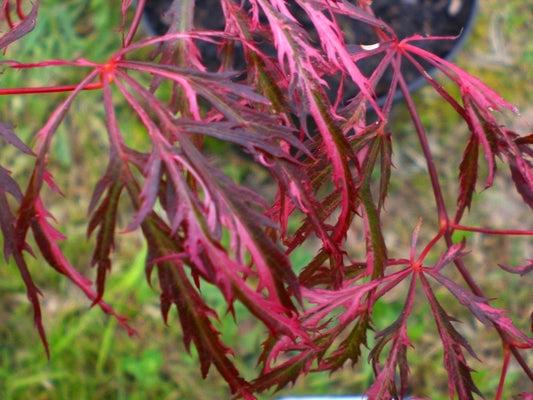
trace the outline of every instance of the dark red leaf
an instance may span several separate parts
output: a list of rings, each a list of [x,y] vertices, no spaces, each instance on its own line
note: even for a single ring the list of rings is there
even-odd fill
[[[510,169],[512,179],[518,192],[521,196],[525,203],[531,208],[533,208],[533,169],[530,164],[525,162],[522,160],[518,160],[510,155],[508,158],[509,169]]]
[[[111,186],[109,186],[107,195],[101,203],[99,207],[93,214],[88,227],[88,236],[98,226],[100,226],[97,236],[96,243],[91,262],[91,266],[98,265],[97,274],[97,290],[98,296],[95,300],[97,303],[103,296],[104,292],[106,275],[111,269],[111,262],[110,255],[114,249],[115,245],[114,241],[119,200],[123,189],[123,184],[120,179],[116,179]]]
[[[478,153],[479,141],[475,135],[471,135],[464,153],[459,169],[460,170],[459,177],[459,195],[457,199],[457,205],[458,207],[456,215],[456,221],[460,220],[466,207],[470,208],[472,197],[475,191],[478,174]]]
[[[16,26],[0,37],[0,49],[5,49],[9,44],[14,42],[18,40],[30,32],[35,28],[39,4],[39,0],[35,0],[30,11],[23,20],[19,22]]]
[[[531,263],[521,267],[516,267],[514,268],[499,264],[500,267],[508,272],[515,274],[519,274],[522,276],[529,273],[533,272],[533,260],[527,260]]]
[[[511,319],[505,316],[506,310],[494,308],[488,305],[489,300],[482,298],[473,294],[450,279],[439,273],[430,273],[430,275],[448,289],[457,299],[460,303],[467,307],[471,312],[479,321],[488,326],[493,325],[498,327],[512,338],[514,343],[522,343],[533,348],[533,339],[528,338],[522,331],[515,326]]]
[[[0,136],[3,136],[6,141],[25,153],[31,155],[35,155],[31,149],[27,146],[14,134],[13,130],[13,126],[0,122]]]
[[[14,227],[16,222],[16,219],[11,210],[7,196],[8,193],[15,198],[19,203],[22,199],[22,193],[17,183],[10,175],[10,171],[7,170],[0,166],[0,231],[2,232],[3,242],[3,252],[4,258],[7,262],[11,254],[19,248],[16,238]]]
[[[464,337],[458,333],[452,324],[454,319],[448,315],[437,300],[430,285],[423,274],[419,274],[427,297],[431,306],[441,339],[444,352],[444,365],[448,375],[448,385],[450,394],[450,398],[454,398],[456,392],[459,399],[474,400],[473,393],[483,396],[473,381],[471,374],[472,370],[468,365],[463,354],[462,348],[466,349],[472,356],[477,358],[474,352]]]

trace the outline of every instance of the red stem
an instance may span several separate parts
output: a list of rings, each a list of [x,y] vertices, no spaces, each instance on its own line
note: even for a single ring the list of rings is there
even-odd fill
[[[508,367],[509,362],[510,354],[509,348],[506,346],[504,346],[504,358],[502,370],[500,379],[496,396],[495,400],[500,400],[502,395],[503,387]]]
[[[439,215],[439,223],[441,230],[437,238],[444,234],[447,246],[453,246],[452,235],[453,230],[449,228],[462,229],[461,225],[456,224],[450,225],[450,221],[447,214],[438,179],[437,171],[433,162],[426,136],[415,106],[404,79],[400,74],[399,85],[406,102],[421,143],[424,155],[427,163],[428,171],[432,184]],[[503,331],[500,327],[493,323],[492,324],[504,342],[504,346],[508,346],[515,358],[529,378],[533,380],[533,373],[515,346],[509,343]],[[474,294],[481,297],[485,297],[468,271],[461,259],[457,259],[454,263],[463,278]],[[486,230],[478,230],[483,233],[518,234],[519,231],[508,231]],[[478,228],[465,228],[464,230],[474,230]],[[436,240],[430,243],[434,244]],[[426,253],[429,249],[424,250]]]
[[[46,93],[65,92],[69,92],[74,90],[80,85],[65,85],[63,86],[40,87],[28,88],[16,88],[0,89],[0,95],[5,95],[28,94]],[[102,88],[102,82],[94,82],[86,85],[82,90],[96,90]]]
[[[4,9],[1,11],[3,11],[6,18],[6,20],[10,28],[13,29],[15,25],[14,24],[11,18],[10,11],[9,1],[5,1],[4,5]]]
[[[480,228],[464,226],[462,225],[454,223],[450,225],[454,228],[453,229],[465,231],[476,232],[487,234],[502,235],[527,236],[533,236],[533,231],[523,230],[505,230],[485,228]]]
[[[123,46],[124,47],[126,47],[130,45],[137,30],[144,11],[145,4],[146,0],[139,0],[137,6],[133,20],[131,23],[129,27],[128,33],[124,41]]]
[[[433,190],[438,211],[439,223],[440,227],[448,230],[449,219],[447,213],[438,177],[437,169],[436,169],[425,132],[413,100],[411,96],[407,85],[403,76],[400,73],[398,83],[407,104],[410,115],[416,130],[426,163]]]
[[[22,9],[22,5],[20,0],[17,0],[16,10],[19,17],[22,20],[26,18],[26,16],[23,12]]]

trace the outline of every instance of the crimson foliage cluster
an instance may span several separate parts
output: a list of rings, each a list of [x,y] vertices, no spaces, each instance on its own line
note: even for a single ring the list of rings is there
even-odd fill
[[[163,319],[175,305],[182,328],[185,347],[196,346],[204,376],[213,364],[235,395],[252,400],[254,394],[272,387],[280,388],[313,370],[335,371],[349,362],[358,364],[369,334],[376,338],[368,356],[376,377],[366,394],[370,399],[404,398],[409,384],[408,351],[416,351],[408,337],[409,319],[416,295],[428,302],[441,340],[450,396],[466,400],[482,394],[474,383],[468,359],[477,356],[435,294],[436,289],[447,291],[480,321],[498,332],[504,353],[498,398],[502,391],[510,358],[514,358],[531,381],[533,374],[522,353],[533,347],[531,335],[517,328],[503,310],[493,307],[476,284],[475,266],[466,265],[464,254],[477,249],[465,241],[453,241],[461,230],[501,235],[533,235],[533,231],[495,230],[461,224],[479,184],[489,189],[497,172],[497,159],[504,162],[524,203],[533,208],[532,135],[520,135],[501,126],[495,118],[502,109],[517,110],[479,80],[449,62],[423,49],[422,42],[453,38],[415,36],[399,40],[390,26],[374,16],[368,1],[295,0],[290,8],[284,0],[249,0],[246,7],[230,0],[219,0],[225,23],[222,32],[194,29],[194,0],[175,0],[168,11],[170,30],[163,36],[135,40],[146,1],[122,0],[122,45],[104,64],[83,60],[36,60],[31,64],[1,60],[5,75],[16,69],[58,67],[79,69],[78,84],[48,87],[0,88],[0,95],[65,92],[65,96],[33,138],[32,148],[20,139],[14,126],[25,121],[1,121],[0,132],[2,138],[36,161],[28,183],[23,189],[0,165],[0,223],[5,261],[12,258],[18,267],[34,311],[35,324],[48,353],[48,346],[42,323],[39,294],[25,259],[36,250],[27,243],[30,231],[45,262],[79,286],[93,303],[118,319],[131,335],[135,330],[104,301],[106,276],[110,273],[121,198],[127,198],[135,211],[125,231],[140,230],[147,244],[146,276],[157,273]],[[97,268],[96,287],[72,266],[57,244],[66,238],[54,227],[42,192],[47,188],[60,193],[48,168],[48,160],[55,155],[51,140],[73,104],[87,90],[100,90],[107,131],[109,156],[106,171],[94,187],[89,209],[88,236],[96,236],[92,264]],[[383,218],[391,181],[395,179],[391,158],[394,135],[389,122],[395,92],[403,94],[427,167],[438,228],[427,242],[418,243],[419,222],[403,259],[388,257]],[[457,203],[446,207],[436,161],[432,157],[428,139],[400,66],[411,62],[469,126],[462,161],[459,165]],[[257,358],[262,368],[256,379],[246,380],[234,365],[232,352],[217,332],[217,314],[201,295],[202,283],[217,286],[232,314],[238,301],[268,330]],[[252,189],[237,184],[214,165],[201,149],[206,136],[238,146],[267,171],[279,190],[271,202]],[[1,22],[7,27],[0,38],[0,47],[4,49],[33,30],[40,2],[1,1]],[[144,127],[150,146],[142,151],[127,146],[115,109],[117,96],[123,96]],[[386,327],[374,326],[373,307],[402,282],[405,303],[395,322]],[[379,42],[360,45],[346,44],[336,19],[340,16],[364,23],[376,32]],[[459,88],[460,96],[453,96],[426,73],[423,65],[431,65]],[[356,260],[346,241],[349,228],[358,230],[364,239],[366,251]],[[218,47],[220,63],[216,70],[208,70],[199,47],[202,42]],[[317,251],[307,265],[291,265],[290,254],[301,246]],[[383,101],[378,103],[374,90],[387,69],[393,74]],[[314,27],[318,36],[313,41],[294,15],[294,3]],[[381,57],[371,76],[362,75],[357,63],[369,57]],[[502,266],[502,271],[525,275],[533,270],[531,261],[523,266]],[[245,74],[230,70],[238,48],[246,64]],[[136,59],[137,49],[153,48],[153,59]],[[359,89],[348,102],[344,95],[345,84],[355,84]],[[454,268],[465,278],[460,284],[446,276]],[[341,83],[333,94],[327,86],[333,76]],[[161,95],[163,85],[171,88],[172,96]],[[480,166],[488,173],[481,179]],[[377,117],[368,119],[370,108]]]

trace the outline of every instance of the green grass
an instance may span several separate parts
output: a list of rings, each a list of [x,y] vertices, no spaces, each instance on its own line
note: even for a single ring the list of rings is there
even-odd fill
[[[139,337],[129,338],[124,330],[97,308],[89,310],[90,303],[75,287],[45,266],[42,259],[30,260],[30,267],[39,286],[44,291],[43,310],[52,358],[48,361],[32,322],[32,313],[16,268],[12,263],[0,266],[0,399],[35,399],[211,399],[230,398],[226,386],[214,371],[203,382],[193,348],[191,356],[184,351],[178,319],[172,313],[168,327],[162,323],[158,306],[158,293],[146,283],[143,270],[144,250],[137,234],[127,234],[118,241],[114,270],[107,286],[106,298],[138,331]],[[99,93],[83,93],[55,139],[56,157],[50,161],[56,180],[66,196],[49,195],[59,229],[70,238],[62,245],[66,255],[85,276],[95,277],[90,267],[91,245],[85,240],[86,215],[90,192],[105,163],[95,167],[94,160],[105,154],[106,142]],[[502,2],[487,0],[482,3],[474,33],[457,60],[459,65],[480,77],[525,111],[533,109],[533,91],[524,82],[533,82],[533,68],[532,28],[533,6],[521,0]],[[68,2],[52,1],[42,2],[36,30],[18,44],[13,44],[5,56],[23,61],[86,58],[96,61],[103,61],[121,42],[117,34],[100,35],[118,24],[119,2],[74,0]],[[499,262],[512,264],[531,256],[527,240],[515,242],[478,236],[470,239],[485,245],[486,253],[472,256],[472,262],[480,266],[481,284],[488,294],[499,297],[498,304],[525,318],[516,324],[526,327],[531,278],[522,278],[523,291],[507,290],[520,282],[518,277],[503,278],[492,259],[497,252]],[[413,382],[419,396],[430,395],[435,399],[445,399],[447,391],[441,351],[435,344],[435,329],[426,303],[417,304],[409,334],[417,348],[408,354],[412,362]],[[443,161],[442,178],[453,181],[457,173],[455,158],[462,143],[457,143],[455,134],[465,129],[456,116],[427,87],[415,96],[423,106],[423,121],[432,135],[436,159]],[[418,182],[409,193],[398,191],[397,205],[428,204],[412,211],[424,215],[424,228],[432,225],[432,204],[425,186],[415,177],[422,176],[404,106],[398,104],[393,130],[400,133],[394,144],[399,168],[394,173],[408,172],[402,179]],[[319,373],[298,381],[294,388],[284,390],[278,395],[325,394],[353,394],[363,392],[372,382],[371,370],[364,355],[362,362],[353,369],[347,368],[335,374]],[[16,96],[0,99],[2,121],[18,123],[17,132],[26,141],[43,125],[48,115],[64,96],[52,94],[40,96]],[[253,378],[262,329],[240,307],[238,324],[233,324],[229,316],[222,320],[220,329],[225,340],[237,350],[239,366]],[[495,393],[501,357],[498,339],[488,330],[467,318],[461,329],[474,340],[474,346],[486,364],[476,364],[476,382],[490,397]],[[5,87],[69,84],[79,80],[80,70],[72,68],[34,70],[0,74],[0,84]],[[0,144],[2,164],[13,171],[15,177],[23,181],[34,160]],[[404,249],[409,242],[415,219],[407,219],[391,212],[392,226],[397,239],[391,251]],[[394,320],[402,303],[401,295],[392,293],[390,304],[378,305],[375,324],[381,329]],[[470,218],[495,223],[493,213],[483,214],[483,203],[498,204],[493,194],[480,194],[476,199],[481,211]],[[517,367],[512,364],[506,393],[527,390],[528,382],[517,375]],[[217,291],[206,285],[202,292],[215,309],[224,310],[224,305]],[[131,139],[142,146],[143,136],[134,120],[124,119],[124,129],[132,132]],[[228,160],[225,171],[245,181],[241,161]],[[529,212],[517,210],[512,221],[519,224]],[[493,52],[498,41],[505,42],[506,55]],[[309,258],[309,254],[296,253],[293,260],[297,264]],[[509,192],[509,185],[502,179],[497,182],[501,193]],[[447,306],[461,314],[461,307],[451,302]],[[277,396],[269,393],[259,398],[266,400]],[[451,189],[447,201],[454,202]],[[261,172],[252,169],[250,173],[259,176]]]

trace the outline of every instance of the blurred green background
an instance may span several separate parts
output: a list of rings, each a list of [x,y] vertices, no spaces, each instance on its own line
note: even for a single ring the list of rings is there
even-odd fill
[[[139,332],[139,337],[129,338],[124,330],[98,309],[89,309],[90,302],[71,284],[51,270],[40,257],[29,261],[34,279],[43,292],[42,303],[46,329],[51,350],[51,361],[47,360],[37,333],[32,324],[32,312],[15,265],[0,263],[0,399],[222,399],[230,397],[225,384],[213,370],[205,381],[201,378],[195,354],[189,355],[184,351],[178,322],[173,312],[167,328],[161,320],[157,292],[146,284],[143,268],[145,251],[139,234],[131,233],[119,237],[113,272],[107,284],[106,300]],[[460,66],[479,77],[520,108],[521,117],[505,115],[501,121],[522,133],[531,132],[533,123],[533,5],[526,1],[481,0],[474,31],[456,61]],[[85,276],[95,278],[90,265],[92,242],[86,241],[86,214],[91,191],[106,164],[106,135],[99,93],[83,93],[57,134],[54,155],[49,167],[65,196],[49,194],[48,203],[60,229],[68,238],[62,245],[65,254]],[[28,62],[50,59],[72,60],[79,57],[103,62],[119,45],[120,2],[71,0],[64,2],[55,0],[41,3],[35,31],[11,46],[2,58]],[[409,183],[408,190],[398,184],[389,200],[393,205],[385,222],[392,228],[387,238],[393,252],[404,255],[418,217],[422,216],[430,228],[433,220],[433,203],[425,178],[424,167],[404,105],[398,104],[394,112],[393,135],[397,179]],[[503,238],[469,235],[468,240],[482,250],[470,255],[467,262],[479,271],[473,272],[488,296],[498,298],[495,305],[508,309],[517,317],[516,324],[526,330],[532,303],[531,292],[532,278],[503,275],[496,264],[520,265],[533,256],[530,239]],[[428,306],[421,302],[416,308],[409,333],[415,347],[410,353],[413,395],[447,399],[446,375],[442,367],[442,355]],[[415,95],[443,179],[450,182],[455,180],[466,128],[455,114],[427,87]],[[481,193],[476,197],[472,213],[467,220],[478,225],[531,229],[531,211],[522,206],[505,174],[496,183],[496,190]],[[464,323],[458,328],[471,340],[483,363],[472,361],[476,382],[488,398],[493,398],[498,382],[502,354],[498,337],[472,319],[460,306],[451,301],[445,304],[453,315],[462,316]],[[371,368],[364,360],[353,368],[348,367],[330,376],[327,372],[312,374],[277,394],[267,393],[260,398],[269,399],[289,395],[352,394],[362,393],[372,382]],[[16,133],[28,143],[65,94],[47,94],[36,96],[14,96],[0,98],[0,114],[3,122],[17,125]],[[257,373],[255,363],[264,329],[240,311],[238,327],[228,317],[222,320],[220,327],[224,340],[237,351],[236,363],[249,379]],[[76,83],[86,71],[64,67],[21,71],[1,71],[0,82],[1,87],[42,86]],[[33,161],[0,141],[1,165],[11,170],[23,188]],[[378,304],[376,324],[381,330],[396,318],[402,304],[401,294],[389,304]],[[531,389],[531,383],[521,375],[516,365],[511,364],[504,397]],[[237,158],[225,161],[226,172],[239,179],[246,179],[246,171],[254,167]],[[134,144],[143,140],[136,120],[124,118],[122,127]],[[225,306],[215,291],[205,286],[204,294],[222,314]],[[453,204],[456,186],[449,184],[448,200]],[[124,227],[128,219],[125,215],[119,226]]]

